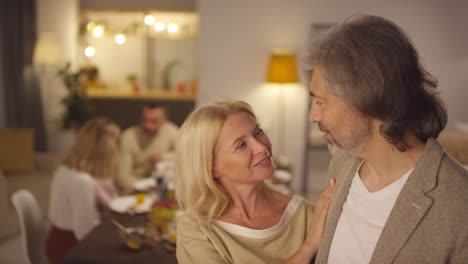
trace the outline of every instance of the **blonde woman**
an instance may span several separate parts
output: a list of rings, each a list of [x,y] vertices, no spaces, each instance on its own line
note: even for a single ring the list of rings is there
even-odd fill
[[[322,195],[313,214],[313,209],[308,203],[298,196],[291,197],[275,191],[267,186],[263,181],[273,176],[275,170],[271,157],[271,145],[267,136],[259,125],[251,108],[247,103],[239,101],[224,101],[202,107],[193,112],[181,127],[176,155],[177,172],[176,195],[179,203],[185,214],[178,218],[177,259],[181,263],[308,263],[315,256],[321,239],[334,182],[333,181]]]
[[[120,130],[118,126],[108,118],[100,117],[88,121],[80,131],[75,143],[69,151],[61,166],[56,169],[51,185],[51,195],[49,209],[49,216],[51,227],[47,244],[47,251],[51,263],[63,263],[63,254],[80,240],[94,227],[100,222],[99,208],[107,206],[110,200],[117,195],[112,180],[116,173],[117,141]]]

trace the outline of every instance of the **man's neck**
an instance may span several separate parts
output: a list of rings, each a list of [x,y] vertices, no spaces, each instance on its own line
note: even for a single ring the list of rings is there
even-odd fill
[[[374,133],[374,134],[364,148],[360,156],[364,161],[364,163],[360,169],[359,172],[361,179],[369,191],[372,192],[379,191],[402,177],[408,171],[413,168],[423,152],[425,147],[425,143],[418,139],[414,134],[406,133],[404,139],[408,146],[407,150],[403,152],[397,149],[396,146],[390,143],[378,133]]]

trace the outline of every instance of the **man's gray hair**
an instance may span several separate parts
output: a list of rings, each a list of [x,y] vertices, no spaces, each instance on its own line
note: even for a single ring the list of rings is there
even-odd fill
[[[353,15],[342,23],[333,27],[313,40],[306,55],[301,59],[300,64],[303,77],[309,85],[313,67],[320,67],[326,81],[325,86],[327,91],[339,97],[349,105],[366,116],[380,120],[384,123],[380,128],[381,134],[401,151],[406,150],[409,146],[403,141],[404,132],[412,132],[424,142],[431,137],[436,138],[444,128],[447,122],[447,115],[446,110],[436,91],[437,81],[421,64],[418,54],[411,41],[401,28],[394,23],[382,17],[366,15]]]

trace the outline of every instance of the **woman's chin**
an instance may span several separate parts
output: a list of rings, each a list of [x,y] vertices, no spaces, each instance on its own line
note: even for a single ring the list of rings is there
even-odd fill
[[[272,166],[271,169],[265,169],[265,171],[260,174],[262,175],[259,175],[260,180],[264,180],[271,179],[274,175],[275,170],[274,169]]]

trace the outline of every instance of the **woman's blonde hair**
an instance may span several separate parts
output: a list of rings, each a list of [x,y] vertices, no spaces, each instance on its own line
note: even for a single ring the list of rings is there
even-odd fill
[[[229,116],[242,112],[246,112],[256,119],[252,109],[247,103],[240,101],[221,101],[201,107],[191,113],[181,127],[176,152],[176,196],[180,207],[187,212],[201,224],[209,224],[211,220],[221,215],[230,202],[230,198],[221,185],[213,176],[212,171],[215,154],[215,149],[223,125]]]
[[[117,139],[120,129],[112,120],[104,117],[97,117],[88,121],[79,131],[77,138],[63,162],[66,165],[70,168],[80,171],[89,173],[92,177],[101,178],[112,177],[116,175],[117,155]]]

